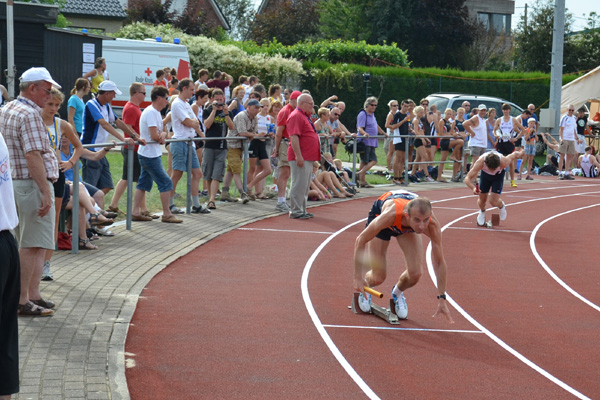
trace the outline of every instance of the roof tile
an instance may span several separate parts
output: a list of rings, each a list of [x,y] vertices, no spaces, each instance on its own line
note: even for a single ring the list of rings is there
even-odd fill
[[[100,1],[96,0],[67,0],[64,6],[62,7],[61,12],[68,14],[72,14],[96,16],[111,17],[126,18],[127,15],[119,0],[104,0]]]

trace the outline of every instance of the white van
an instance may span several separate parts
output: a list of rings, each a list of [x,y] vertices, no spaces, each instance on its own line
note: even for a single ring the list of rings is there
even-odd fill
[[[179,44],[166,43],[153,40],[132,40],[119,38],[115,40],[103,40],[102,56],[106,59],[107,70],[110,80],[116,83],[122,93],[113,100],[111,104],[118,114],[129,98],[129,86],[134,82],[143,83],[146,87],[146,101],[140,106],[144,108],[150,104],[150,93],[153,87],[153,83],[156,79],[156,71],[166,67],[177,68],[177,78],[180,80],[187,77],[191,78],[191,72],[189,56],[186,46]]]

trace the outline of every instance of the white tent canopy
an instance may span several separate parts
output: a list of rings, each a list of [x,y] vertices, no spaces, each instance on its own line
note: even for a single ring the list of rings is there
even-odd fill
[[[561,102],[561,115],[566,114],[568,105],[573,104],[576,109],[588,102],[593,100],[600,101],[600,66],[586,74],[567,84],[562,87]]]

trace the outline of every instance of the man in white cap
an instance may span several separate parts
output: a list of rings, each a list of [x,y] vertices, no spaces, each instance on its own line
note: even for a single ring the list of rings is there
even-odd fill
[[[134,140],[139,141],[143,146],[146,143],[130,126],[124,123],[121,119],[117,118],[112,109],[110,103],[116,95],[121,95],[122,93],[114,82],[107,80],[99,83],[97,97],[88,101],[85,106],[83,131],[81,140],[83,144],[99,144],[108,142],[108,135],[110,134],[122,142],[126,142],[129,146],[134,146]],[[82,177],[85,182],[98,188],[106,194],[113,188],[113,183],[109,163],[105,157],[97,161],[84,159],[82,161]],[[126,138],[112,126],[113,122],[120,129],[128,133],[130,137]],[[92,151],[104,151],[104,147],[88,148]]]
[[[53,86],[60,89],[60,85],[53,80],[49,72],[44,68],[31,68],[22,74],[19,87],[20,95],[0,110],[0,130],[4,136],[7,146],[11,165],[14,194],[19,224],[14,230],[20,249],[21,282],[19,304],[19,315],[48,316],[53,314],[54,303],[42,298],[39,287],[42,273],[45,253],[47,249],[54,249],[54,230],[55,220],[53,183],[59,177],[58,162],[49,141],[45,125],[41,116],[41,109],[50,97],[50,90]]]
[[[472,166],[476,163],[477,159],[487,151],[487,137],[486,116],[487,108],[485,104],[480,104],[477,108],[477,114],[472,117],[463,123],[465,130],[470,134],[469,145],[470,153],[472,157]]]

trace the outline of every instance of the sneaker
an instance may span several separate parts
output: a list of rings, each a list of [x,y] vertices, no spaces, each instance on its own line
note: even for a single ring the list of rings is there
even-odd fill
[[[173,205],[169,208],[172,214],[183,214],[184,212],[177,207],[178,206]]]
[[[43,271],[41,279],[43,281],[53,281],[53,276],[50,269],[50,263],[49,261],[45,261],[44,264]]]
[[[222,192],[220,196],[220,201],[231,202],[235,202],[235,201],[228,191],[226,192]]]
[[[289,214],[289,218],[292,219],[310,219],[311,217],[309,215],[305,214],[295,215],[297,214]]]
[[[484,226],[486,221],[485,220],[485,211],[479,211],[479,213],[477,217],[477,225],[482,226]]]
[[[560,174],[559,173],[558,180],[564,180],[566,179],[565,176],[566,175]]]
[[[314,216],[314,214],[310,213],[306,212],[308,213],[303,214],[309,218],[313,218]]]
[[[165,216],[163,215],[161,219],[162,222],[167,223],[181,223],[184,221],[182,220],[177,218],[173,215]]]
[[[369,313],[371,310],[371,294],[367,294],[366,296],[361,292],[358,297],[358,305],[362,312]]]
[[[290,209],[286,202],[280,202],[282,203],[278,203],[275,208],[277,211],[284,212],[289,212]]]
[[[248,203],[250,199],[248,195],[246,193],[242,193],[241,198],[243,204],[247,204]]]
[[[517,187],[517,185],[514,180],[511,180],[511,187]]]
[[[565,175],[564,178],[566,180],[575,180],[575,179],[570,173],[569,175]]]
[[[428,177],[425,177],[426,182],[434,182],[434,179],[430,176],[426,176]]]
[[[208,190],[203,190],[199,191],[199,196],[204,197],[208,197],[209,193],[208,195]]]
[[[503,201],[503,207],[499,209],[499,217],[502,221],[506,219],[507,215],[506,205],[505,205]]]
[[[202,206],[196,207],[197,206],[192,206],[192,208],[191,213],[196,214],[209,214],[212,212],[206,208]]]
[[[399,297],[392,291],[392,296],[395,306],[395,312],[399,319],[406,319],[408,314],[408,310],[405,298],[402,292]],[[395,285],[394,288],[396,287]]]

